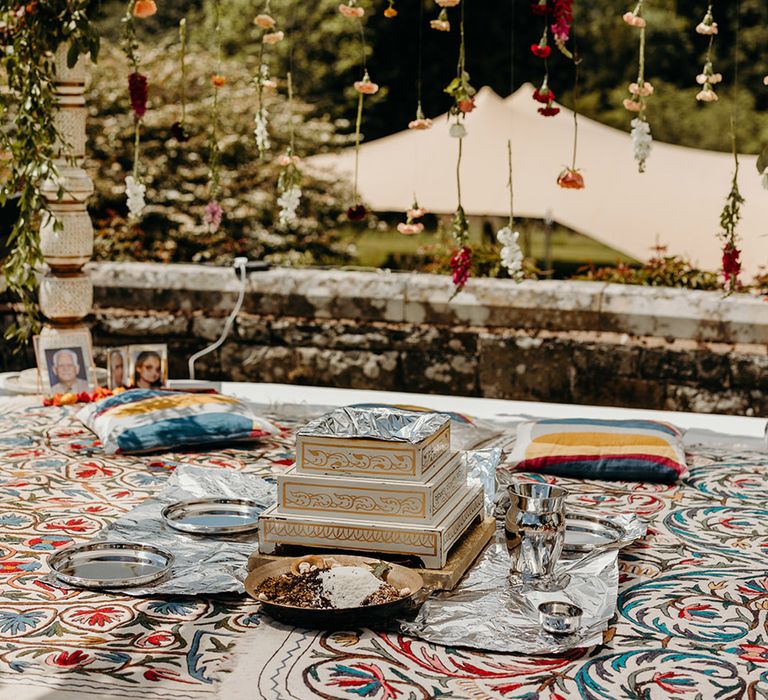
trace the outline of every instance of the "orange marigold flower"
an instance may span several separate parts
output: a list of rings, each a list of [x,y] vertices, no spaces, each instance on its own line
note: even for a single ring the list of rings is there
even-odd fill
[[[219,88],[224,86],[226,82],[226,78],[222,75],[218,74],[214,74],[211,79],[212,84],[216,87]]]

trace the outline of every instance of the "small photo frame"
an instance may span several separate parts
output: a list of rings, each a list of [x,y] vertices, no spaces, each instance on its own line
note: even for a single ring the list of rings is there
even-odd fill
[[[89,331],[71,331],[54,335],[40,335],[34,337],[35,354],[43,392],[49,395],[56,394],[91,392],[96,388],[95,368],[92,350],[91,337]]]
[[[107,348],[108,388],[112,390],[119,388],[127,388],[129,385],[130,374],[129,373],[129,357],[128,346],[122,347]]]
[[[167,386],[168,376],[168,363],[167,344],[152,344],[150,345],[131,345],[127,346],[128,362],[128,377],[129,386],[133,388],[161,388]]]

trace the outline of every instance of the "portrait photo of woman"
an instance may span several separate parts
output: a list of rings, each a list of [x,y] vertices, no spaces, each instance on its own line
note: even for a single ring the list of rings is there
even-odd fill
[[[167,365],[167,345],[152,345],[150,346],[129,346],[130,366],[129,376],[131,388],[151,389],[165,387],[167,383],[168,372]]]
[[[128,383],[127,368],[127,348],[111,348],[108,352],[108,387],[111,389],[122,387],[127,387]]]

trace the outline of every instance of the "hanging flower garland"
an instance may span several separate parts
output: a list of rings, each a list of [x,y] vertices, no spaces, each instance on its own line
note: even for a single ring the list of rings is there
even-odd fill
[[[727,196],[725,204],[720,216],[720,225],[721,229],[719,236],[722,242],[722,270],[724,287],[729,294],[737,290],[741,285],[739,278],[741,270],[741,252],[738,246],[738,237],[736,229],[741,218],[741,207],[746,202],[740,192],[738,184],[739,165],[739,156],[735,125],[736,121],[736,102],[734,97],[731,108],[730,131],[734,169],[732,177],[730,190]],[[736,95],[739,85],[739,50],[740,28],[740,1],[736,0],[736,15],[734,49],[734,95]]]
[[[388,0],[388,6],[383,12],[384,17],[391,19],[397,17],[398,13],[395,7],[394,0]]]
[[[622,19],[630,26],[640,29],[638,73],[637,81],[629,85],[629,90],[631,97],[624,100],[623,105],[629,111],[638,114],[630,123],[634,155],[640,173],[645,172],[646,162],[650,154],[652,143],[651,129],[646,116],[646,99],[653,94],[653,85],[645,80],[645,70],[646,20],[642,16],[644,0],[639,0],[634,10],[623,15]]]
[[[423,59],[423,24],[424,2],[419,2],[419,14],[417,40],[417,106],[415,119],[409,122],[408,128],[412,130],[425,130],[431,128],[433,124],[432,120],[426,117],[422,107],[422,77],[423,73],[422,69]]]
[[[522,281],[524,277],[523,266],[524,257],[519,242],[520,233],[514,230],[514,209],[512,167],[512,154],[511,141],[507,140],[508,158],[508,187],[510,195],[510,211],[508,224],[497,232],[497,240],[501,244],[500,257],[501,264],[507,271],[511,279],[517,282]]]
[[[226,78],[221,72],[221,52],[220,0],[214,0],[214,16],[215,26],[214,31],[217,57],[216,62],[216,71],[211,78],[211,82],[213,89],[213,96],[211,116],[211,127],[209,139],[209,172],[208,177],[209,183],[208,202],[206,206],[203,221],[210,233],[215,233],[220,227],[223,216],[223,210],[218,200],[220,192],[220,152],[218,139],[219,119],[219,91],[226,83]]]
[[[561,13],[557,17],[550,28],[548,21],[550,10],[547,0],[540,0],[535,4],[530,5],[532,13],[543,17],[543,28],[541,37],[538,42],[530,47],[531,53],[544,61],[544,75],[540,87],[534,90],[533,99],[543,105],[536,110],[543,116],[548,117],[556,116],[561,110],[554,104],[556,97],[554,92],[549,86],[549,59],[551,55],[551,49],[548,38],[550,29],[554,34],[557,30],[556,44],[561,50],[570,54],[565,48],[565,42],[568,38],[572,19],[571,0],[567,0],[562,3],[555,2],[555,6],[560,6]]]
[[[722,81],[722,74],[714,72],[712,60],[712,53],[715,37],[718,32],[718,26],[713,17],[713,5],[710,3],[703,19],[696,27],[695,30],[698,34],[709,36],[709,41],[702,73],[696,76],[696,82],[701,86],[701,90],[696,95],[696,100],[707,103],[717,101],[718,97],[713,87]]]
[[[143,19],[156,14],[157,8],[154,0],[130,0],[123,20],[123,49],[134,71],[128,76],[128,86],[130,102],[134,117],[134,155],[132,172],[125,178],[127,206],[129,213],[129,220],[138,220],[146,205],[146,186],[140,177],[140,148],[141,128],[147,108],[148,96],[148,78],[140,72],[137,52],[139,48],[134,18]]]
[[[465,69],[465,34],[464,30],[465,12],[465,4],[462,3],[460,17],[460,36],[459,57],[457,69],[457,77],[445,88],[445,92],[452,96],[455,101],[449,113],[457,118],[450,130],[450,135],[459,139],[456,170],[457,192],[457,208],[453,216],[451,232],[457,244],[457,248],[450,261],[453,281],[455,288],[452,298],[462,290],[469,278],[472,264],[472,251],[468,244],[469,238],[469,225],[461,202],[461,167],[463,140],[467,133],[462,122],[466,114],[475,108],[474,96],[476,91],[469,83],[469,75]]]
[[[422,91],[423,35],[424,4],[420,2],[417,32],[417,77],[416,81],[417,93],[417,101],[416,118],[408,123],[408,128],[412,130],[426,130],[433,126],[432,120],[425,117],[422,107]],[[414,191],[412,206],[406,209],[406,221],[398,223],[397,228],[398,232],[404,235],[415,235],[423,232],[425,226],[420,220],[426,212],[419,204]],[[418,162],[414,167],[414,178],[418,167]]]
[[[187,44],[186,19],[182,18],[179,23],[180,55],[181,99],[181,114],[180,119],[172,124],[171,129],[171,135],[180,143],[184,143],[188,141],[190,136],[186,128],[186,55]]]
[[[578,136],[578,107],[579,85],[579,73],[580,59],[573,54],[570,54],[574,64],[573,108],[574,131],[572,157],[570,167],[566,167],[559,175],[557,179],[558,186],[564,189],[574,189],[579,190],[585,188],[584,178],[581,170],[577,168]]]
[[[275,81],[271,78],[268,64],[265,58],[265,47],[276,44],[284,39],[284,32],[276,29],[277,21],[271,16],[270,0],[266,0],[263,12],[254,17],[254,24],[264,31],[259,50],[259,66],[256,79],[257,91],[257,107],[254,122],[255,126],[253,131],[260,157],[263,158],[265,153],[271,146],[268,128],[268,121],[269,115],[264,102],[264,89],[276,87]]]
[[[302,177],[300,168],[301,160],[295,153],[295,140],[293,110],[293,94],[292,71],[289,69],[287,76],[288,99],[289,109],[289,145],[285,153],[278,158],[278,165],[282,168],[278,179],[277,188],[278,196],[277,203],[280,208],[278,216],[278,222],[281,228],[286,228],[294,225],[298,222],[297,211],[302,195],[301,185]]]
[[[371,80],[366,65],[366,49],[364,27],[362,21],[365,12],[364,8],[358,5],[356,0],[348,0],[347,4],[339,4],[338,9],[339,13],[348,18],[354,19],[358,24],[361,40],[361,61],[363,72],[362,79],[354,82],[354,88],[358,94],[358,103],[355,127],[355,162],[353,188],[352,204],[347,211],[347,218],[352,221],[360,221],[365,218],[367,211],[365,207],[360,201],[358,188],[359,180],[359,157],[363,109],[365,95],[372,95],[378,92],[379,86]]]

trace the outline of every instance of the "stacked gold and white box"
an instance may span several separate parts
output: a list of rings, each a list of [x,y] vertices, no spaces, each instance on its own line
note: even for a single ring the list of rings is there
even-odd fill
[[[444,566],[450,549],[483,511],[483,494],[480,486],[470,488],[462,455],[450,449],[450,417],[440,414],[422,414],[383,408],[339,408],[308,424],[297,433],[297,453],[295,467],[277,478],[277,503],[260,516],[259,551],[270,555],[279,545],[299,545],[304,547],[412,555],[421,559],[425,567],[438,569]]]

